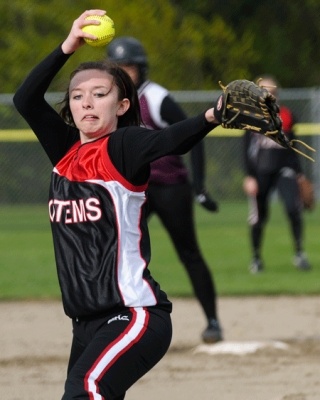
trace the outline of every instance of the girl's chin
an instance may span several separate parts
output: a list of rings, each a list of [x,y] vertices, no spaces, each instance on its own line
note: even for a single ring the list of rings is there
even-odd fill
[[[103,131],[93,131],[95,132],[89,131],[81,131],[81,134],[80,134],[82,142],[88,141],[92,141],[97,139],[107,134],[107,132]]]

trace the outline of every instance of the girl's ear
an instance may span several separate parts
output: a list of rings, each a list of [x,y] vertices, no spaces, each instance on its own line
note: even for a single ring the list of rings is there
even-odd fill
[[[119,107],[117,112],[117,116],[121,116],[125,114],[125,112],[129,109],[130,105],[130,103],[129,99],[125,98],[119,103]]]

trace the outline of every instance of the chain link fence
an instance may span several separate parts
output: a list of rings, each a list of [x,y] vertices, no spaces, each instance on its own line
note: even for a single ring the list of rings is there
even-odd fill
[[[13,106],[11,94],[1,94],[0,100],[0,204],[18,204],[43,203],[47,202],[49,182],[52,167],[46,155],[34,136],[28,132],[29,128]],[[244,194],[242,190],[243,168],[243,158],[242,135],[228,130],[213,131],[205,140],[206,164],[206,187],[218,201],[236,201],[244,199]],[[317,150],[315,164],[301,157],[301,162],[305,173],[314,182],[317,195],[319,195],[320,187],[320,173],[318,159],[320,152],[320,89],[283,89],[280,93],[281,101],[291,108],[298,122],[296,126],[299,137]],[[209,107],[220,92],[212,91],[178,91],[172,93],[190,117]],[[47,99],[53,105],[59,101],[62,95],[58,93],[50,93]],[[189,166],[189,156],[185,155],[185,161]]]

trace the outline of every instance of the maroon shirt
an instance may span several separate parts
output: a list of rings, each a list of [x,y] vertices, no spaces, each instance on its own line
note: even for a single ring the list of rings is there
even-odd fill
[[[161,129],[186,118],[186,116],[180,107],[170,96],[168,90],[157,84],[147,80],[138,90],[142,119],[145,126],[151,129]],[[162,185],[184,183],[188,181],[188,171],[180,155],[170,155],[161,158],[151,163],[150,183]]]

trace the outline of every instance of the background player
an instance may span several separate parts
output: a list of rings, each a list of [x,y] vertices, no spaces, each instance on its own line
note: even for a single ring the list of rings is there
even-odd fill
[[[148,191],[149,215],[156,213],[170,236],[180,259],[189,275],[194,292],[202,308],[207,319],[207,326],[202,335],[203,342],[212,343],[222,340],[222,332],[218,318],[217,305],[217,296],[214,281],[209,269],[202,255],[197,241],[194,220],[193,197],[193,190],[189,180],[187,169],[179,155],[170,155],[155,161],[151,164],[151,172]],[[148,70],[148,60],[145,50],[140,41],[132,37],[118,37],[107,46],[107,55],[109,59],[117,63],[129,74],[138,90],[142,119],[145,126],[154,129],[160,129],[185,119],[186,115],[179,105],[175,102],[168,90],[147,78]],[[192,155],[193,176],[198,200],[200,204],[210,211],[217,211],[217,204],[208,195],[203,185],[204,173],[203,143],[201,142],[191,151]]]
[[[290,225],[294,248],[294,265],[301,270],[309,270],[311,267],[306,256],[303,251],[303,209],[298,186],[298,179],[303,179],[303,174],[297,153],[282,147],[264,136],[249,131],[244,134],[244,162],[246,175],[243,186],[249,200],[249,215],[250,237],[252,252],[252,261],[249,268],[252,273],[262,272],[264,266],[261,255],[261,249],[264,229],[269,215],[269,205],[271,193],[277,188],[280,197],[283,202]],[[293,126],[295,121],[291,109],[280,104],[280,116],[283,122],[283,130],[290,140],[294,137]],[[259,85],[264,87],[277,97],[279,85],[273,76],[264,75]]]

